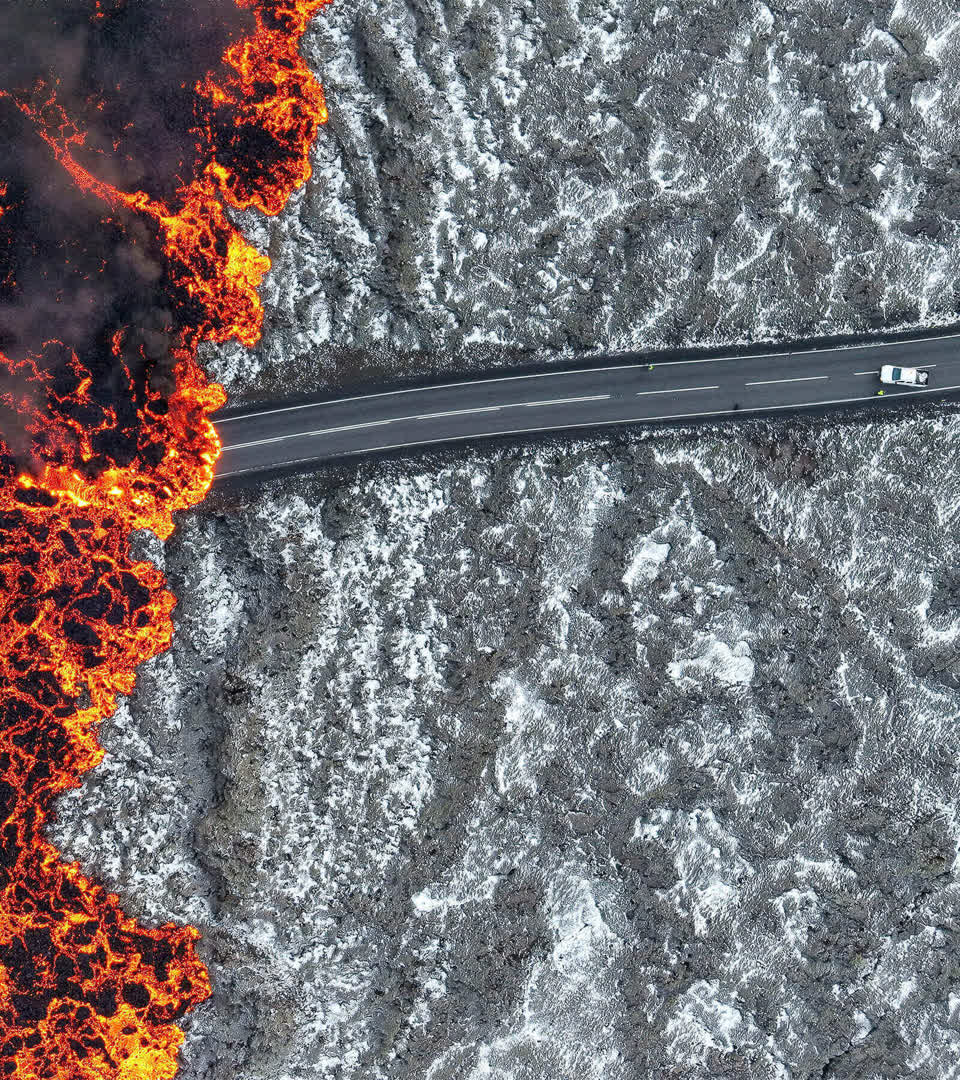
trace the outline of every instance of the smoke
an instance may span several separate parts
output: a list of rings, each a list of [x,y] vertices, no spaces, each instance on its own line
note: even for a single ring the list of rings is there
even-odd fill
[[[92,158],[113,174],[107,178],[122,187],[142,187],[161,197],[172,192],[171,184],[192,162],[194,86],[207,70],[216,69],[227,45],[252,29],[252,19],[231,0],[129,0],[51,0],[37,5],[19,0],[0,0],[0,48],[4,48],[0,89],[15,93],[29,92],[39,80],[51,87],[70,117],[89,133],[87,145]]]
[[[0,350],[12,359],[39,353],[45,340],[58,339],[82,354],[101,349],[118,326],[129,325],[151,313],[169,324],[163,264],[154,234],[131,214],[118,215],[94,197],[79,191],[14,103],[18,95],[53,96],[87,138],[77,157],[96,175],[127,191],[143,190],[165,200],[188,179],[195,159],[194,84],[209,70],[216,70],[225,47],[249,28],[249,21],[231,0],[166,0],[162,3],[107,0],[63,0],[39,5],[0,0],[0,46],[4,58],[0,75],[0,185],[5,185],[0,220]]]
[[[119,212],[77,188],[16,102],[53,99],[86,138],[76,157],[91,173],[125,191],[142,191],[166,201],[191,178],[196,159],[195,84],[209,71],[217,71],[227,45],[250,31],[253,21],[230,0],[54,0],[46,3],[0,0],[0,255],[0,352],[14,363],[28,356],[38,358],[62,384],[64,350],[46,344],[57,341],[79,357],[96,401],[114,417],[114,430],[103,433],[104,455],[122,464],[135,441],[136,413],[148,386],[163,385],[178,316],[170,307],[171,292],[155,229],[132,212]],[[22,460],[24,436],[14,410],[0,413],[0,435],[9,450]],[[122,346],[117,349],[117,331],[123,329]]]

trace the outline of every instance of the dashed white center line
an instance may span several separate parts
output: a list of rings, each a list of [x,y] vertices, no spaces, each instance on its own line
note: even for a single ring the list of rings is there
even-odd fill
[[[637,392],[635,396],[643,396],[661,394],[671,394],[685,392],[714,390],[719,389],[719,385],[713,385],[709,386],[704,386],[680,388]]]
[[[775,384],[825,380],[830,377],[825,375],[823,376],[815,376],[770,380],[763,380],[747,382],[745,385],[749,386],[760,385],[771,385]]]
[[[389,425],[395,422],[393,418],[359,423],[330,428],[307,431],[295,431],[276,436],[233,444],[227,444],[226,449],[234,450],[273,444],[301,438],[309,438]]]
[[[469,436],[457,435],[438,438],[366,446],[357,449],[340,451],[339,456],[356,455],[433,443],[457,442],[467,438],[500,436],[555,430],[548,426],[515,429],[510,431],[494,430],[474,434]],[[707,417],[719,419],[734,417],[738,414],[728,408],[708,411],[614,419],[601,421],[593,420],[563,426],[571,429],[596,428],[631,423],[645,423],[653,421],[679,421]],[[225,446],[225,452],[284,441],[289,438],[297,439],[365,427],[373,428],[391,424],[402,418],[397,418],[310,432],[296,432],[289,435]],[[255,473],[262,470],[281,468],[324,460],[324,456],[313,453],[308,456],[264,463],[217,474],[219,480]],[[873,395],[835,399],[814,403],[794,403],[781,406],[784,411],[804,408],[810,404],[821,406],[875,402],[877,398]],[[904,388],[900,394],[889,400],[933,394],[960,393],[960,384],[926,388]],[[767,407],[748,407],[740,410],[739,415],[767,412]],[[339,455],[335,451],[327,456],[334,457]],[[714,389],[697,387],[684,389]]]
[[[604,400],[610,399],[610,394],[600,394],[587,396],[529,402],[518,402],[495,406],[479,407],[389,418],[303,432],[293,431],[272,437],[229,445],[229,449],[244,449],[252,446],[265,445],[307,437],[317,437],[405,422],[428,420],[454,416],[491,413],[510,408],[542,406]]]
[[[502,406],[491,406],[489,407],[480,407],[464,409],[443,411],[434,413],[417,415],[412,419],[422,420],[452,416],[482,413],[489,412],[498,411]],[[404,417],[396,419],[401,419],[405,420],[410,418]]]
[[[499,406],[478,407],[465,409],[444,411],[418,415],[414,419],[423,420],[452,416],[487,413],[509,408],[526,407],[535,407],[578,403],[610,399],[610,394],[593,395],[558,399],[553,399],[528,402],[519,402],[509,403]]]
[[[591,401],[608,400],[612,395],[608,394],[595,395],[530,402],[516,403],[525,407],[532,407],[584,402]]]

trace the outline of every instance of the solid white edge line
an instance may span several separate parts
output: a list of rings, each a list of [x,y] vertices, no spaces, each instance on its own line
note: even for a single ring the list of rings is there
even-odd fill
[[[216,421],[220,425],[233,421],[326,405],[341,404],[353,401],[420,392],[426,389],[437,390],[470,385],[588,373],[649,367],[652,362],[640,360],[629,363],[606,366],[559,370],[520,375],[499,376],[458,382],[443,383],[428,387],[413,387],[315,402],[311,402],[252,413],[243,413]],[[673,366],[735,360],[792,356],[849,351],[853,349],[872,349],[902,346],[960,338],[960,333],[955,333],[920,339],[906,339],[894,342],[881,342],[834,346],[820,349],[813,348],[770,353],[760,353],[749,356],[733,355],[686,360],[653,362],[654,367]]]
[[[783,383],[790,383],[810,381],[822,381],[827,379],[831,376],[824,375],[820,376],[815,376],[768,380],[750,381],[744,384],[748,386],[763,385],[771,385]]]
[[[878,395],[871,396],[798,403],[773,407],[756,407],[676,414],[653,417],[648,416],[630,419],[618,419],[603,421],[592,421],[555,427],[551,425],[480,433],[368,447],[332,455],[327,458],[305,457],[227,473],[215,474],[214,479],[222,479],[286,467],[312,461],[320,462],[386,450],[417,446],[434,445],[449,442],[548,431],[557,431],[618,425],[648,423],[658,421],[692,419],[707,416],[735,416],[756,412],[781,412],[786,410],[837,404],[872,401]],[[919,394],[960,390],[960,385],[930,389],[903,391],[891,397],[911,397]]]

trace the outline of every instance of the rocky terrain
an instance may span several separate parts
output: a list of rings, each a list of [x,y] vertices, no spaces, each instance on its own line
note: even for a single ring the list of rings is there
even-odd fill
[[[183,1076],[194,1078],[431,1077],[772,1077],[955,1076],[960,1048],[957,1008],[960,641],[955,519],[960,509],[960,426],[951,414],[879,424],[744,426],[651,438],[607,439],[366,466],[229,497],[188,519],[165,557],[181,597],[176,648],[149,666],[133,701],[103,733],[110,754],[80,793],[65,800],[60,839],[121,889],[127,905],[149,919],[189,918],[202,927],[217,995],[191,1019]]]
[[[278,222],[251,218],[246,230],[275,261],[267,286],[270,329],[254,355],[239,347],[211,353],[210,362],[238,395],[267,396],[443,370],[483,369],[520,356],[552,357],[689,344],[724,344],[956,321],[960,241],[956,130],[960,129],[960,20],[949,0],[890,0],[877,4],[801,0],[788,6],[736,0],[577,3],[570,0],[336,0],[315,22],[305,49],[327,88],[331,119],[316,150],[314,180]]]
[[[811,419],[470,449],[384,461],[212,496],[164,548],[141,537],[180,597],[174,649],[144,667],[136,693],[101,734],[109,756],[63,804],[56,840],[121,893],[129,912],[199,925],[216,995],[187,1021],[184,1080],[502,1080],[960,1077],[958,714],[960,710],[960,420],[946,408],[882,418]],[[258,350],[209,354],[239,399],[537,357],[952,323],[958,263],[956,12],[932,0],[887,4],[597,4],[382,1],[330,7],[309,42],[332,107],[313,182],[283,217],[249,230],[271,257],[269,332]]]

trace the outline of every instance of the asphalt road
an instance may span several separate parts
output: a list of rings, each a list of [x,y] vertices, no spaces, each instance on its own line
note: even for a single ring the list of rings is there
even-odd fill
[[[506,375],[301,404],[258,408],[217,421],[224,448],[216,476],[221,480],[279,469],[308,468],[325,461],[360,454],[489,437],[628,424],[663,424],[802,409],[926,399],[960,394],[960,334],[873,345],[702,359],[655,361],[621,359],[607,366]],[[930,384],[924,389],[881,387],[878,372],[883,363],[929,368]]]

